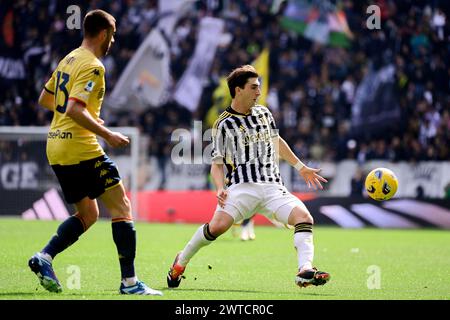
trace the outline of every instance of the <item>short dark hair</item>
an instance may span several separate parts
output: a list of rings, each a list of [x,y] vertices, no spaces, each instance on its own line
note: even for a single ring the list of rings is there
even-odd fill
[[[257,78],[260,76],[259,75],[254,67],[250,65],[244,65],[235,69],[228,75],[227,80],[228,87],[232,98],[234,98],[236,93],[235,88],[237,87],[244,88],[246,83],[249,78]]]
[[[116,21],[114,17],[110,14],[100,9],[96,9],[88,12],[84,18],[83,25],[83,29],[84,37],[90,38],[95,37],[103,30],[107,29],[108,30],[113,29]]]

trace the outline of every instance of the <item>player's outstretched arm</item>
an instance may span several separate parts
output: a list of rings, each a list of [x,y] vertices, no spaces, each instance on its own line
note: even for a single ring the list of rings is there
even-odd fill
[[[322,169],[317,169],[311,168],[303,164],[299,159],[293,152],[285,140],[279,137],[279,153],[280,157],[289,163],[293,167],[296,169],[306,182],[309,188],[313,187],[315,189],[319,188],[323,189],[321,182],[328,182],[327,180],[318,174]]]
[[[125,146],[129,144],[129,138],[125,136],[118,132],[114,132],[110,130],[101,124],[101,122],[94,119],[83,104],[73,99],[69,99],[67,108],[66,115],[73,119],[76,123],[103,138],[110,146],[115,147],[121,147]]]

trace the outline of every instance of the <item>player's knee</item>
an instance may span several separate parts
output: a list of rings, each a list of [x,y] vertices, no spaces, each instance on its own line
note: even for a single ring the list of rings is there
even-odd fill
[[[128,197],[124,196],[119,200],[110,208],[110,212],[113,217],[116,218],[121,218],[132,219],[131,208],[131,203]]]
[[[298,223],[309,223],[314,224],[314,220],[310,213],[306,210],[304,210],[298,207],[295,207],[292,211],[289,217],[288,222],[290,225],[295,225]]]
[[[225,222],[221,221],[211,221],[209,225],[209,229],[210,233],[216,237],[218,237],[227,231],[230,227]]]
[[[212,236],[213,235],[214,237],[218,237],[224,233],[223,228],[223,227],[217,224],[211,224],[210,222],[209,226],[209,230]]]
[[[131,216],[131,202],[128,198],[127,196],[124,196],[122,200],[122,202],[121,207],[122,205],[122,210],[127,216]]]
[[[90,226],[96,223],[99,217],[99,212],[97,211],[93,212],[89,212],[89,214],[87,215],[88,223],[86,223]]]
[[[88,210],[80,212],[80,211],[75,214],[83,223],[85,230],[85,231],[97,221],[99,216],[99,211]]]
[[[230,229],[234,222],[234,218],[229,215],[223,212],[216,212],[213,217],[209,224],[209,229],[212,235],[216,237],[220,236],[224,233],[229,229]]]

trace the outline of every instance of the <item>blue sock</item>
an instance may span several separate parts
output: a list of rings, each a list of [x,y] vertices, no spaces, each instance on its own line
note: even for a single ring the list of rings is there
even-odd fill
[[[62,223],[58,228],[55,236],[53,236],[46,246],[42,251],[48,254],[53,258],[59,253],[61,252],[78,240],[79,236],[84,233],[85,230],[82,221],[78,218],[74,216],[71,216]]]
[[[112,221],[112,232],[114,241],[116,245],[119,258],[122,279],[127,278],[134,277],[135,275],[134,262],[136,250],[136,231],[134,225],[132,221],[120,221],[116,222]]]

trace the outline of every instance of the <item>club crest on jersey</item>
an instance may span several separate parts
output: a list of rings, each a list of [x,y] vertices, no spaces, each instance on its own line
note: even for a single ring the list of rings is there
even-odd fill
[[[94,88],[95,84],[92,80],[89,80],[86,84],[84,88],[84,90],[88,92],[92,92],[93,88]]]

